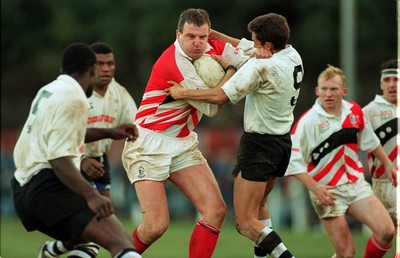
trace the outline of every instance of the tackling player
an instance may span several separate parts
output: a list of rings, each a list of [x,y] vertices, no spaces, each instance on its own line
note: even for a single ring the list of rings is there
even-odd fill
[[[229,101],[235,104],[246,97],[244,120],[244,130],[238,151],[237,162],[233,172],[234,178],[234,205],[236,225],[238,232],[253,241],[256,247],[255,252],[256,257],[264,257],[268,254],[275,258],[287,258],[293,256],[283,243],[280,237],[271,227],[268,208],[266,204],[269,193],[273,190],[277,177],[283,177],[289,161],[291,144],[289,132],[293,121],[293,113],[299,93],[304,71],[301,57],[294,47],[287,44],[290,33],[286,18],[278,14],[271,13],[254,18],[248,25],[248,29],[251,33],[255,48],[273,55],[269,58],[263,59],[253,58],[248,61],[223,85],[212,89],[192,90],[185,85],[170,81],[174,85],[168,91],[174,99],[197,100],[221,105]],[[216,60],[220,62],[225,58],[216,56]]]
[[[165,50],[154,65],[135,120],[140,136],[137,142],[126,142],[122,158],[129,179],[136,191],[143,217],[142,223],[134,229],[132,235],[137,250],[142,253],[153,243],[164,234],[168,227],[169,221],[169,215],[165,184],[168,180],[187,196],[201,216],[193,230],[189,245],[189,258],[211,257],[216,245],[221,227],[226,214],[226,206],[214,175],[198,147],[197,135],[193,130],[198,124],[203,114],[210,116],[216,116],[219,111],[219,106],[195,101],[174,101],[165,91],[171,86],[167,81],[174,80],[189,88],[208,88],[196,72],[192,61],[201,57],[204,53],[231,56],[232,62],[223,63],[223,69],[231,65],[222,81],[226,81],[235,71],[233,65],[239,66],[249,58],[240,49],[220,41],[208,39],[211,25],[208,13],[201,9],[187,9],[181,13],[176,32],[176,41]],[[244,40],[241,45],[250,43]]]

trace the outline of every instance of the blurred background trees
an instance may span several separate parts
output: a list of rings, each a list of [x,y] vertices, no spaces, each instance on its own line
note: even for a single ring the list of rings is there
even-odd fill
[[[129,89],[139,105],[152,65],[164,49],[174,41],[178,17],[181,11],[190,7],[204,8],[209,12],[213,28],[239,38],[249,36],[246,26],[253,17],[270,12],[276,12],[286,16],[291,28],[291,42],[304,58],[305,76],[296,115],[310,106],[314,99],[314,88],[317,75],[328,63],[340,66],[339,44],[340,40],[339,26],[340,14],[340,0],[323,1],[317,0],[292,1],[288,0],[205,1],[153,0],[140,1],[124,0],[111,1],[101,0],[82,1],[78,0],[59,1],[51,0],[11,0],[1,2],[2,49],[1,86],[1,111],[2,127],[20,128],[28,113],[30,103],[38,89],[58,75],[62,50],[69,44],[75,41],[90,43],[97,41],[106,41],[114,47],[117,65],[116,78]],[[374,94],[379,92],[379,66],[382,60],[397,57],[397,39],[396,0],[354,0],[356,5],[356,57],[357,85],[350,86],[358,91],[355,100],[363,104],[372,99]]]

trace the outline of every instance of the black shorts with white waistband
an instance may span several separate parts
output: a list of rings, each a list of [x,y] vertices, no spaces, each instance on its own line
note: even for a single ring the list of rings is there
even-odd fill
[[[240,171],[242,176],[242,177],[250,181],[264,182],[268,181],[271,176],[279,177],[283,177],[289,163],[292,143],[291,142],[290,134],[288,133],[284,135],[274,135],[251,133],[245,132],[241,137],[237,155],[237,162],[234,167],[233,174],[236,177]]]
[[[37,230],[53,238],[64,241],[81,236],[83,231],[95,215],[89,208],[85,200],[73,192],[62,183],[56,176],[52,169],[43,169],[36,175],[25,185],[21,187],[13,176],[11,184],[16,212],[27,231],[32,231]]]

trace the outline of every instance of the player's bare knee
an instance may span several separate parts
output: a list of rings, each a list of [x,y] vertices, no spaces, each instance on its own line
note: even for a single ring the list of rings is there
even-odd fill
[[[151,223],[148,225],[142,224],[142,229],[144,234],[140,234],[143,235],[145,235],[146,237],[143,236],[145,241],[151,243],[158,239],[159,238],[167,231],[168,227],[168,223]]]
[[[236,221],[235,226],[236,229],[238,233],[244,236],[246,236],[246,232],[250,229],[248,228],[250,227],[246,226],[246,221],[242,220],[244,221]]]
[[[225,218],[227,214],[227,210],[228,211],[226,206],[225,203],[222,202],[221,204],[217,205],[213,205],[212,207],[208,207],[203,210],[199,210],[200,213],[203,220],[210,224],[221,224]]]
[[[384,233],[382,237],[381,244],[386,245],[390,244],[393,240],[395,236],[395,228],[394,226],[389,228],[384,232]]]

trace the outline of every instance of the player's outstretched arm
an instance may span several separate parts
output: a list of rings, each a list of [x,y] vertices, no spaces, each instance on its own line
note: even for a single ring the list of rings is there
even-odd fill
[[[165,90],[167,93],[177,100],[182,99],[188,99],[195,100],[221,105],[229,101],[229,99],[225,93],[221,88],[204,89],[192,90],[183,88],[179,83],[172,81],[168,81],[173,86]]]
[[[114,140],[118,140],[127,138],[127,139],[131,141],[135,141],[137,139],[138,135],[138,131],[135,125],[133,124],[123,124],[113,128],[88,128],[85,137],[85,143],[96,141],[103,139],[110,138]]]

